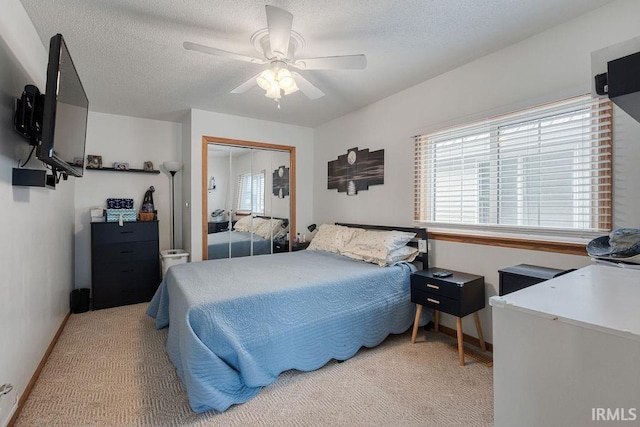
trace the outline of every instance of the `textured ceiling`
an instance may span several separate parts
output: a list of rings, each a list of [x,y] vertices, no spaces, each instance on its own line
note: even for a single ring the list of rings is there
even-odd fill
[[[303,75],[327,95],[312,101],[299,92],[282,98],[280,111],[258,86],[242,94],[230,94],[231,90],[262,70],[264,66],[184,50],[181,43],[189,41],[252,56],[259,56],[249,41],[253,32],[266,27],[265,2],[250,0],[21,0],[47,50],[50,37],[57,33],[63,34],[88,96],[92,111],[155,119],[177,121],[191,108],[314,127],[566,21],[608,3],[613,0],[274,0],[268,3],[293,13],[293,30],[301,34],[307,42],[301,55],[309,57],[365,53],[368,60],[367,70],[303,71]]]

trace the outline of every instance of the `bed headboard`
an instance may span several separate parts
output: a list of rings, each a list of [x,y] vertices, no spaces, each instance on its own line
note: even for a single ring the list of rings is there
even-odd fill
[[[339,223],[337,222],[334,224],[348,227],[352,227],[373,230],[378,230],[389,231],[394,230],[415,233],[416,237],[407,245],[418,247],[418,241],[421,240],[427,241],[428,237],[427,228],[409,227],[383,226],[383,225],[354,224],[348,223]],[[415,260],[421,262],[423,270],[427,270],[429,268],[428,261],[428,249],[423,253],[419,252],[419,253]]]

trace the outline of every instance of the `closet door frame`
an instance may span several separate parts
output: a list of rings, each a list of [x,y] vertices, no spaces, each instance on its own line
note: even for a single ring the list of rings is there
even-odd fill
[[[208,223],[208,145],[213,144],[228,145],[237,147],[267,149],[289,152],[290,164],[289,191],[290,191],[289,222],[289,250],[291,251],[293,247],[293,240],[296,233],[296,148],[292,146],[274,144],[251,141],[239,140],[209,136],[202,136],[202,178],[201,182],[202,194],[202,222],[201,226],[203,259],[207,260],[204,255],[208,253],[207,235]]]

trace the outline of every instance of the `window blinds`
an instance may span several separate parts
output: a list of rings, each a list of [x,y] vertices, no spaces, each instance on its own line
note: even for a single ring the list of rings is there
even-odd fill
[[[583,96],[428,134],[415,136],[415,220],[433,223],[523,229],[565,231],[570,233],[609,231],[611,227],[612,193],[611,103],[607,100]]]
[[[237,211],[243,213],[247,213],[264,214],[265,186],[265,172],[264,170],[254,175],[249,172],[238,175],[238,184]]]

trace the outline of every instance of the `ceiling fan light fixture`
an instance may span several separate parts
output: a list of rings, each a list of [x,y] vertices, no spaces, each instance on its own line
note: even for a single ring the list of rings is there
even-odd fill
[[[266,90],[266,92],[265,96],[269,98],[274,99],[276,100],[281,98],[280,88],[276,81],[270,88],[271,89]]]
[[[286,91],[286,90],[295,86],[295,82],[291,74],[287,68],[280,68],[277,73],[277,79],[279,84],[282,89]]]
[[[291,79],[293,82],[292,86],[291,86],[287,88],[283,88],[284,91],[284,95],[288,95],[296,92],[300,89],[299,88],[296,84],[294,79],[292,77]]]
[[[261,89],[268,91],[273,87],[274,83],[276,83],[274,74],[271,69],[266,69],[256,78],[256,82]]]

